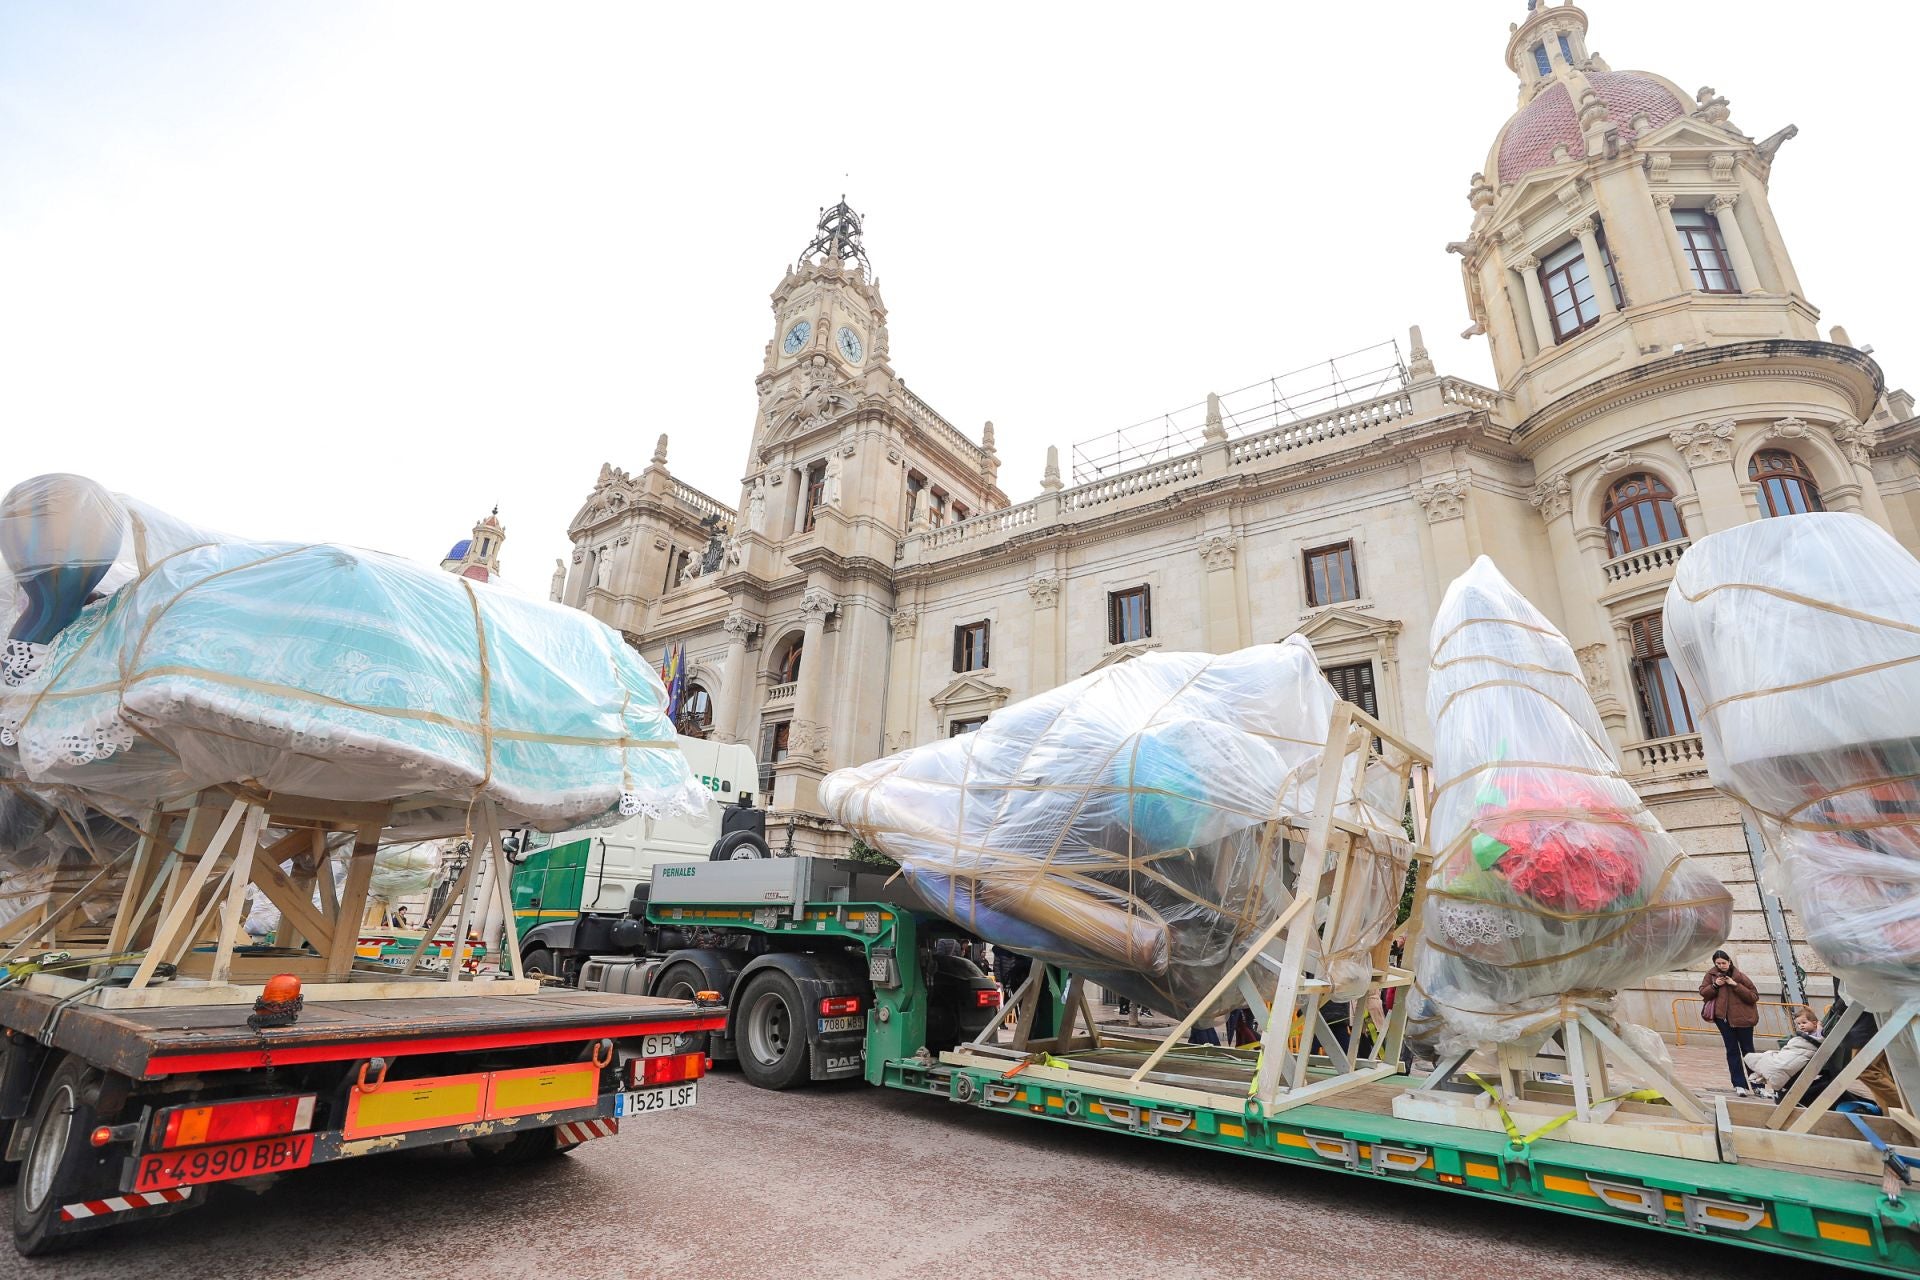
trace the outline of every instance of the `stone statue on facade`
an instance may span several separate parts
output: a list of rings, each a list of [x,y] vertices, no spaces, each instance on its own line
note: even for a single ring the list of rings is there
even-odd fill
[[[556,558],[555,567],[550,582],[550,601],[559,602],[563,599],[567,570],[564,560]]]
[[[763,529],[766,513],[766,483],[763,477],[755,480],[749,496],[748,507],[748,528],[754,532],[759,532]]]

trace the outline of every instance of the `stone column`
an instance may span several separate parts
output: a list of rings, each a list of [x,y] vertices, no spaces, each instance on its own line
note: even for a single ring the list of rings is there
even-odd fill
[[[1059,653],[1059,598],[1062,587],[1061,577],[1050,568],[1042,568],[1026,585],[1033,604],[1029,650],[1030,676],[1030,694],[1037,694],[1053,688],[1063,681]]]
[[[1552,348],[1555,343],[1546,296],[1538,275],[1539,260],[1530,255],[1509,263],[1509,268],[1520,276],[1528,300],[1532,323],[1539,349],[1543,352]]]
[[[1612,628],[1604,608],[1596,602],[1602,583],[1598,564],[1582,549],[1571,512],[1571,484],[1567,473],[1556,473],[1538,482],[1529,498],[1545,524],[1565,615],[1561,622],[1567,638],[1581,658],[1603,722],[1619,747],[1638,735],[1637,728],[1630,726],[1625,706],[1602,687],[1611,682],[1595,678],[1596,669],[1603,677],[1608,669],[1617,666],[1617,656],[1609,653]]]
[[[1241,647],[1238,596],[1235,580],[1235,562],[1239,539],[1228,531],[1203,534],[1196,549],[1204,565],[1205,580],[1202,596],[1205,610],[1204,633],[1207,649],[1214,653],[1230,653]]]
[[[1834,437],[1852,465],[1854,475],[1861,487],[1861,512],[1885,528],[1892,529],[1889,513],[1872,471],[1870,461],[1871,449],[1876,437],[1875,429],[1869,424],[1853,424],[1843,423],[1834,429]]]
[[[1586,217],[1574,225],[1573,230],[1581,244],[1591,282],[1603,315],[1611,315],[1618,311],[1608,280],[1606,264],[1601,253],[1594,220]]]
[[[890,620],[893,650],[890,664],[883,734],[883,750],[892,753],[913,745],[915,724],[918,713],[916,686],[917,665],[915,643],[920,610],[910,603],[897,606]]]
[[[1759,293],[1765,290],[1734,211],[1738,198],[1737,194],[1723,194],[1714,198],[1710,206],[1718,224],[1741,284],[1742,292]]]
[[[1454,477],[1413,484],[1412,493],[1427,515],[1437,578],[1442,583],[1450,582],[1469,568],[1475,555],[1465,516],[1465,505],[1469,484],[1466,479]]]
[[[742,610],[733,610],[726,617],[722,626],[728,642],[722,670],[723,687],[726,691],[725,711],[715,710],[715,723],[723,742],[744,742],[752,716],[754,696],[757,690],[748,675],[745,658],[747,643],[760,626]]]
[[[1732,465],[1732,444],[1736,425],[1731,418],[1710,423],[1705,422],[1671,431],[1670,440],[1690,468],[1700,507],[1700,514],[1704,529],[1690,529],[1689,536],[1694,540],[1705,534],[1733,527],[1748,521],[1749,510]]]
[[[827,740],[826,727],[820,723],[820,708],[823,690],[828,675],[824,643],[825,619],[837,609],[838,603],[830,593],[820,587],[810,586],[805,591],[801,604],[804,635],[801,668],[794,704],[793,725],[789,735],[790,755],[823,759]]]
[[[1664,193],[1654,195],[1654,200],[1661,212],[1660,220],[1678,274],[1681,293],[1691,292],[1697,289],[1689,256],[1681,239],[1679,229],[1672,217],[1673,195]]]

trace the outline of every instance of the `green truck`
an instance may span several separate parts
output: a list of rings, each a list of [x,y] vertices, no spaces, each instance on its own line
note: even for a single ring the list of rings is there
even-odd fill
[[[636,953],[593,957],[581,968],[580,985],[607,992],[717,990],[730,1008],[724,1033],[750,1083],[777,1090],[848,1076],[955,1104],[1390,1183],[1578,1216],[1885,1275],[1920,1276],[1920,1218],[1905,1195],[1902,1145],[1914,1139],[1878,1118],[1856,1133],[1846,1117],[1828,1116],[1805,1138],[1760,1128],[1721,1100],[1713,1123],[1688,1133],[1660,1123],[1642,1129],[1551,1121],[1490,1106],[1389,1065],[1365,1086],[1276,1111],[1251,1096],[1259,1064],[1255,1051],[1134,1039],[1095,1027],[1080,982],[1041,964],[1020,995],[1019,1022],[1010,1042],[1001,1042],[1003,1010],[992,983],[940,939],[966,936],[862,864],[806,858],[662,866],[629,923]],[[1308,1082],[1352,1066],[1316,1052],[1302,1063]]]

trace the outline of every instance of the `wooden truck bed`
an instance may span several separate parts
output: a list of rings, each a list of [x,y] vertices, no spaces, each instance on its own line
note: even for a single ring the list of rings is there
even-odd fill
[[[24,987],[0,988],[0,1025],[39,1038],[52,1019],[51,1045],[132,1078],[151,1079],[174,1074],[348,1060],[385,1055],[469,1051],[705,1029],[713,1023],[712,1011],[696,1010],[685,1001],[633,995],[553,990],[530,994],[476,995],[430,999],[379,999],[308,1002],[295,1025],[254,1031],[246,1023],[252,1008],[244,1003],[109,1009],[77,1004],[61,1008],[58,996]]]

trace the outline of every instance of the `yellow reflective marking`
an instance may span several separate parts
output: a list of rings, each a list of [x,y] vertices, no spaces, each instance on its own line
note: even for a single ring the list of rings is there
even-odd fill
[[[1309,1146],[1308,1139],[1302,1135],[1276,1133],[1272,1138],[1277,1145],[1284,1145],[1305,1148]]]
[[[1242,1125],[1224,1122],[1218,1125],[1218,1131],[1222,1136],[1244,1137],[1246,1132]]]
[[[1545,1189],[1570,1194],[1575,1194],[1590,1197],[1597,1197],[1598,1193],[1583,1179],[1572,1179],[1546,1174],[1541,1181]]]
[[[1047,1096],[1046,1103],[1049,1108],[1064,1108],[1064,1096]]]
[[[1102,1103],[1096,1101],[1089,1104],[1087,1109],[1090,1115],[1105,1115],[1105,1109]]]
[[[1819,1233],[1822,1238],[1863,1247],[1871,1247],[1871,1234],[1866,1230],[1856,1227],[1820,1220],[1818,1224]]]
[[[1499,1174],[1497,1166],[1468,1162],[1464,1164],[1464,1169],[1467,1176],[1494,1181],[1499,1181]]]

